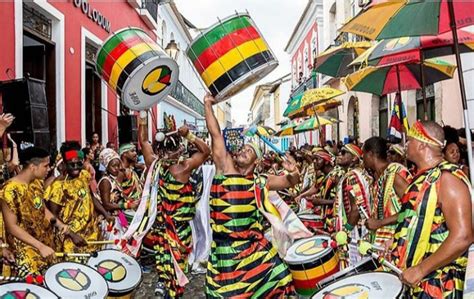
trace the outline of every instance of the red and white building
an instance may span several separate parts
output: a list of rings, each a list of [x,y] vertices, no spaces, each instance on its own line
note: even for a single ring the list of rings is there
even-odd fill
[[[21,78],[27,75],[46,81],[45,87],[48,105],[49,128],[52,142],[58,145],[65,140],[79,140],[83,145],[90,140],[92,132],[98,132],[104,145],[107,141],[116,142],[118,137],[117,116],[121,114],[121,105],[116,95],[94,72],[95,53],[102,43],[113,32],[125,27],[138,27],[146,31],[152,39],[164,48],[163,40],[170,40],[170,36],[162,36],[164,23],[159,17],[158,1],[133,0],[121,1],[66,0],[62,1],[30,0],[32,1],[0,1],[0,31],[2,36],[0,62],[0,81]],[[181,31],[186,31],[183,19],[174,5],[167,3],[168,10],[175,12],[176,23],[167,27],[182,27]],[[155,126],[150,126],[153,132],[158,125],[158,108],[154,106],[153,111]],[[181,51],[185,51],[186,45],[182,45]]]

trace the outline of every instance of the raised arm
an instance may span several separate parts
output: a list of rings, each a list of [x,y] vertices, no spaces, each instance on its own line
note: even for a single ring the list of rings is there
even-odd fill
[[[153,162],[156,158],[151,145],[148,140],[148,136],[147,119],[148,115],[147,115],[146,111],[141,111],[139,117],[138,123],[139,125],[138,132],[139,138],[139,142],[145,162],[147,168],[149,168]]]
[[[212,140],[212,155],[214,162],[216,166],[216,173],[225,172],[226,160],[230,159],[230,155],[226,151],[224,139],[221,132],[217,119],[211,106],[216,102],[212,95],[208,94],[204,97],[205,111],[205,115],[207,128],[211,136]]]

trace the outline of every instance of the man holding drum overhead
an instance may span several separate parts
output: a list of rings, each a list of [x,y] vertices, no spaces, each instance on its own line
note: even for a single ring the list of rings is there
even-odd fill
[[[147,176],[152,180],[145,183],[144,193],[147,191],[147,187],[158,188],[155,195],[157,200],[157,216],[152,230],[153,234],[158,236],[158,244],[153,248],[156,252],[156,266],[158,274],[158,282],[154,294],[169,298],[181,297],[184,292],[184,286],[188,281],[184,273],[188,266],[188,257],[192,249],[192,232],[189,222],[195,217],[197,200],[196,191],[191,184],[190,179],[196,169],[203,164],[210,154],[210,149],[204,141],[192,134],[186,126],[180,127],[177,132],[170,132],[166,134],[160,132],[161,138],[157,138],[157,156],[154,152],[146,137],[147,127],[146,113],[142,111],[139,116],[145,116],[139,119],[139,130],[140,142],[146,165],[150,172]],[[182,137],[195,145],[197,152],[187,159],[183,155]]]
[[[283,162],[283,166],[289,173],[284,176],[256,176],[254,172],[258,160],[263,155],[256,144],[246,144],[234,159],[226,150],[224,140],[212,107],[215,101],[211,95],[207,95],[204,100],[207,127],[212,138],[212,155],[216,168],[216,172],[211,189],[210,206],[213,237],[206,281],[206,293],[209,298],[219,298],[240,297],[251,298],[273,298],[282,297],[293,292],[291,273],[278,255],[277,250],[271,243],[264,238],[262,222],[263,218],[259,209],[264,209],[264,195],[270,190],[279,190],[287,188],[299,183],[300,179],[299,171],[293,158],[287,156],[287,161]],[[272,209],[267,204],[265,208]]]
[[[416,174],[402,199],[403,206],[395,234],[395,239],[392,253],[394,263],[403,270],[401,277],[402,281],[411,286],[410,295],[419,298],[462,298],[467,259],[467,250],[473,240],[472,215],[472,209],[469,179],[459,167],[444,160],[442,150],[445,140],[444,133],[442,127],[433,121],[416,121],[408,132],[407,153],[407,159],[412,160],[420,171]]]

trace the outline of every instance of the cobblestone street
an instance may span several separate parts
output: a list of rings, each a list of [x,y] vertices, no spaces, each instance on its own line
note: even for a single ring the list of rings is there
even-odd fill
[[[204,289],[205,279],[205,274],[194,275],[190,274],[186,276],[188,276],[190,283],[186,286],[186,290],[183,298],[188,299],[199,299],[206,298]],[[133,298],[140,299],[155,299],[154,292],[155,284],[154,286],[156,272],[152,271],[151,273],[146,273],[141,284],[139,288],[135,293]]]

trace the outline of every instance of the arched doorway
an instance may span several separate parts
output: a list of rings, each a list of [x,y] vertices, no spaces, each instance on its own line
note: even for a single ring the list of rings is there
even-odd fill
[[[352,96],[349,101],[347,112],[347,131],[348,135],[356,139],[360,138],[359,137],[359,112],[358,101],[357,97]]]

